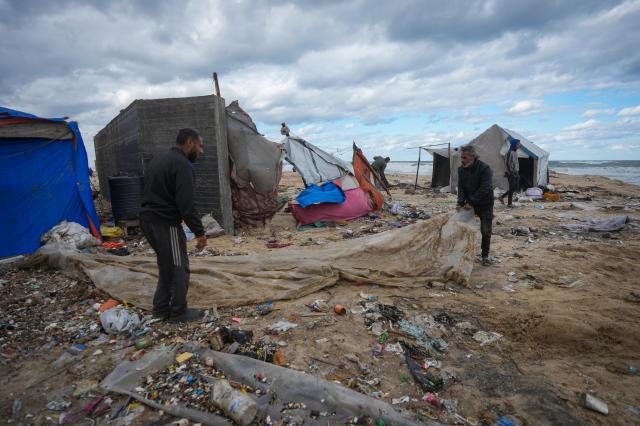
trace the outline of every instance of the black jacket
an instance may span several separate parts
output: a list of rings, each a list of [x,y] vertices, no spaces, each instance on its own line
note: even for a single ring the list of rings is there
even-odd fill
[[[485,163],[476,159],[473,165],[467,168],[461,167],[458,168],[458,199],[457,204],[461,206],[467,203],[474,207],[480,207],[493,205],[494,201],[492,179],[492,169]]]
[[[194,177],[192,165],[179,147],[173,147],[168,152],[156,156],[152,161],[145,175],[141,209],[140,214],[141,219],[151,222],[163,222],[178,225],[184,221],[197,238],[204,235],[204,229],[199,215],[195,206],[194,187]]]

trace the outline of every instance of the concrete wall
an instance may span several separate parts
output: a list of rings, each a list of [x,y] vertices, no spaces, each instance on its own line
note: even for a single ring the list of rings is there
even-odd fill
[[[233,232],[233,226],[226,127],[225,103],[223,98],[212,96],[150,100],[136,100],[97,134],[95,139],[96,151],[96,164],[101,182],[101,191],[106,184],[106,177],[118,174],[133,174],[144,175],[145,170],[155,155],[162,153],[174,146],[178,130],[182,128],[193,128],[202,135],[204,142],[204,155],[199,158],[194,165],[196,180],[196,205],[201,214],[211,213],[229,234]]]

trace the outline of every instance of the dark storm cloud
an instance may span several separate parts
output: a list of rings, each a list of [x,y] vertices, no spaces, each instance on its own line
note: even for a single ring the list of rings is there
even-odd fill
[[[557,26],[565,22],[615,6],[622,1],[576,0],[542,1],[536,0],[522,0],[518,1],[508,0],[451,2],[407,0],[390,3],[384,11],[389,17],[388,31],[391,37],[403,40],[434,39],[462,42],[475,42],[484,41],[498,37],[504,33],[511,31],[534,30],[538,31]]]

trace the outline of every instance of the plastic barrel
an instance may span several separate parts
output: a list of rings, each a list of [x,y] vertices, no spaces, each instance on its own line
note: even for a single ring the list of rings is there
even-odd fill
[[[115,221],[138,219],[142,198],[143,178],[139,176],[130,177],[124,176],[109,177],[108,180],[112,209]]]

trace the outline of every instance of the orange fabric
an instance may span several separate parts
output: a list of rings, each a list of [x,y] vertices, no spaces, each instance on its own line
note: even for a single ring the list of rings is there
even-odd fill
[[[377,190],[372,180],[372,176],[370,170],[370,164],[360,149],[354,145],[353,164],[355,176],[361,188],[369,194],[374,204],[373,210],[380,210],[384,204],[384,197],[381,192]]]

